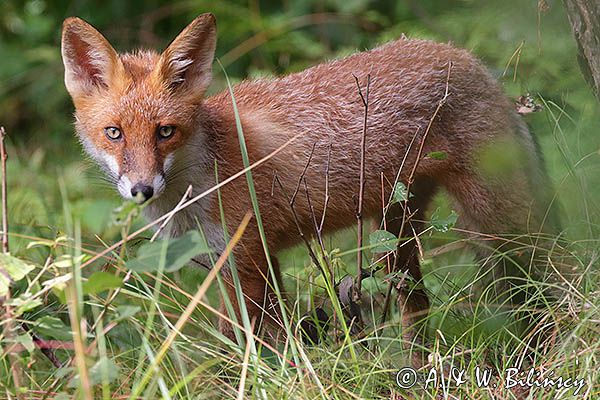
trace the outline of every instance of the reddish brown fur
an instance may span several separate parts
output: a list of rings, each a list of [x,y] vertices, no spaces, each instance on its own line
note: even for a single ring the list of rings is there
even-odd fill
[[[364,111],[354,79],[355,74],[364,85],[369,74],[371,78],[367,137],[364,216],[368,218],[382,218],[380,175],[384,174],[388,196],[398,175],[406,183],[416,161],[418,148],[448,84],[449,96],[428,131],[423,154],[440,150],[448,155],[447,160],[422,159],[416,171],[411,208],[420,218],[437,188],[443,186],[456,201],[462,225],[479,233],[525,233],[541,229],[543,217],[539,205],[531,206],[543,197],[537,183],[544,180],[531,137],[497,83],[480,63],[465,50],[423,40],[400,39],[375,49],[280,78],[241,83],[233,88],[251,163],[265,157],[295,135],[300,137],[252,173],[271,254],[299,242],[286,197],[277,188],[272,195],[273,172],[277,173],[288,195],[293,192],[313,145],[314,155],[305,176],[314,208],[319,216],[324,207],[327,155],[331,146],[326,232],[354,225],[358,191],[360,147]],[[231,97],[227,91],[202,101],[201,96],[211,76],[206,64],[215,30],[213,17],[204,15],[195,20],[161,56],[148,52],[119,56],[121,66],[109,68],[118,72],[95,85],[94,91],[70,90],[77,108],[78,132],[96,147],[115,157],[121,173],[131,171],[141,180],[161,169],[168,153],[198,165],[167,184],[166,192],[147,209],[151,218],[171,210],[189,183],[198,192],[214,183],[212,161],[217,159],[220,181],[243,169]],[[255,220],[234,252],[251,318],[261,316],[268,290],[265,280],[268,268]],[[526,154],[518,168],[489,176],[479,170],[480,149],[503,139],[516,144]],[[195,218],[208,225],[209,242],[222,249],[223,244],[218,203],[210,197],[175,218],[172,235],[195,227]],[[227,226],[236,227],[246,212],[252,209],[246,180],[242,177],[221,189]],[[173,72],[165,71],[165,64],[178,50],[189,35],[189,43],[204,41],[203,49],[187,56],[203,66],[185,76],[184,89],[172,86]],[[67,20],[63,36],[63,53],[67,67],[83,57],[81,51],[69,54],[69,32],[94,36],[82,20]],[[410,313],[426,310],[428,303],[423,291],[415,291],[405,296],[405,326],[415,322]],[[400,248],[396,266],[408,269],[415,279],[421,279],[413,243]],[[313,220],[304,194],[297,196],[295,208],[304,232],[313,232]],[[127,140],[117,146],[107,142],[101,133],[104,126],[121,125]],[[179,135],[167,143],[157,144],[154,131],[159,124],[175,125]],[[399,207],[388,215],[389,230],[399,233]],[[95,36],[87,41],[92,49],[105,44]],[[105,65],[120,64],[112,59]]]

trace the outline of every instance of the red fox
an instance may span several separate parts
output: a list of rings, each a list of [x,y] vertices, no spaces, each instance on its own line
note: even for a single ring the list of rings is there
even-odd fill
[[[106,172],[124,198],[150,202],[144,210],[150,220],[173,210],[190,184],[198,194],[216,184],[215,163],[220,181],[244,169],[233,104],[235,99],[251,163],[263,158],[296,136],[290,144],[252,172],[268,248],[273,253],[301,242],[288,202],[300,176],[305,179],[314,211],[326,208],[325,233],[352,226],[356,221],[364,111],[355,77],[364,82],[370,77],[365,154],[363,217],[382,220],[382,181],[386,199],[396,182],[411,182],[408,206],[412,214],[412,228],[418,234],[423,228],[424,213],[437,189],[444,189],[453,200],[464,230],[486,234],[525,234],[542,230],[544,211],[542,205],[547,179],[532,136],[499,85],[482,64],[468,52],[446,44],[402,38],[379,47],[279,78],[243,82],[233,87],[234,100],[227,91],[204,99],[204,93],[210,83],[216,42],[215,16],[203,13],[188,25],[161,54],[150,50],[119,54],[95,28],[77,17],[64,20],[62,45],[66,87],[75,104],[76,131],[84,149]],[[277,277],[268,279],[267,261],[255,219],[234,252],[250,318],[262,318],[274,279],[282,286],[277,259],[271,259]],[[212,194],[175,215],[169,235],[177,236],[202,224],[209,243],[221,252],[225,245],[218,198]],[[222,204],[227,225],[234,228],[252,207],[246,180],[242,176],[221,188]],[[407,329],[428,311],[429,304],[426,292],[415,288],[404,293],[403,324]],[[395,261],[397,270],[405,270],[416,281],[422,280],[415,240],[401,243]],[[509,143],[515,160],[494,173],[485,166],[486,149],[498,143]],[[313,230],[313,215],[306,196],[296,196],[295,209],[300,227],[307,233]],[[398,203],[385,214],[388,231],[399,235],[403,207]],[[274,172],[285,190],[273,190]],[[221,329],[231,337],[230,326],[222,321]],[[432,152],[444,152],[446,157],[424,157]],[[230,287],[230,298],[235,300],[235,291]],[[326,205],[326,189],[330,200]]]

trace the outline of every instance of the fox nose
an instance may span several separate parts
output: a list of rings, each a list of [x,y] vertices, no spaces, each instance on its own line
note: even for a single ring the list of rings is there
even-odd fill
[[[138,203],[142,203],[148,200],[153,196],[154,192],[154,190],[152,186],[146,185],[142,183],[136,183],[131,189],[131,193],[135,200],[140,199]],[[139,196],[137,195],[141,193],[141,200]]]

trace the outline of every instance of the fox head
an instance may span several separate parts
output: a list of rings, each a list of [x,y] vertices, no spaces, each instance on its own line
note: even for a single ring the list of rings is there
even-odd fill
[[[197,127],[198,107],[211,80],[211,72],[216,42],[216,24],[213,14],[203,14],[190,23],[171,43],[162,54],[149,51],[142,51],[132,54],[118,54],[104,37],[95,29],[83,20],[74,17],[64,20],[62,35],[62,57],[65,68],[65,85],[74,102],[76,131],[85,150],[105,171],[123,197],[142,202],[159,195],[165,188],[166,177],[172,164],[175,152],[184,145]]]

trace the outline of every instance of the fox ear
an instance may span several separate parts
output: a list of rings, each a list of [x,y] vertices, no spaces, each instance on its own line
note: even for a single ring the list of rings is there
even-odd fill
[[[216,26],[214,14],[208,13],[199,16],[190,23],[170,44],[162,54],[154,72],[162,82],[173,89],[189,91],[194,95],[202,95],[212,80],[212,66],[216,44]]]
[[[94,28],[82,19],[76,17],[72,17],[65,20],[63,25],[61,49],[62,57],[65,68],[65,84],[68,91],[73,97],[89,94],[99,89],[108,87],[119,73],[123,72],[123,66],[117,53],[105,38]]]

